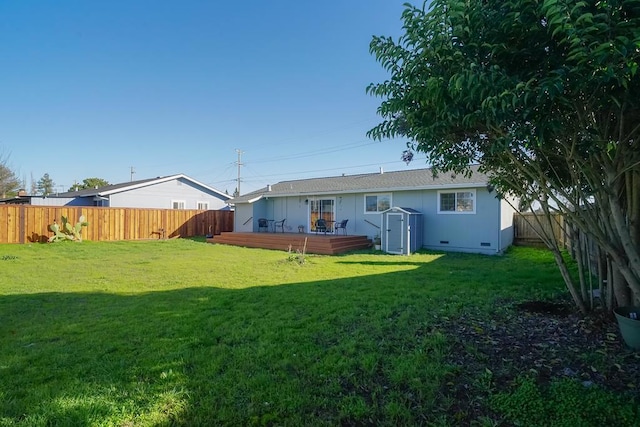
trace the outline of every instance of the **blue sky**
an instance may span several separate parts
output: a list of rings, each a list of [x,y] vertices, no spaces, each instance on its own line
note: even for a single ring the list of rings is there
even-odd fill
[[[364,133],[380,121],[375,110],[381,101],[364,93],[368,83],[385,81],[387,74],[367,50],[373,35],[400,36],[404,0],[326,0],[320,3],[283,0],[234,2],[185,0],[177,1],[47,1],[0,1],[0,152],[9,155],[9,166],[30,186],[32,176],[37,180],[48,172],[61,191],[88,177],[99,177],[114,183],[130,181],[130,167],[135,169],[134,180],[183,173],[223,191],[234,192],[237,175],[237,149],[242,150],[241,189],[243,193],[283,180],[325,176],[424,167],[424,157],[407,166],[400,160],[405,141],[371,141]]]

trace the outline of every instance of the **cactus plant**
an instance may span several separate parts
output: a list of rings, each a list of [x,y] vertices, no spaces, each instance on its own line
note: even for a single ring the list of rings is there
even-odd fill
[[[81,234],[83,226],[87,226],[89,224],[85,221],[85,217],[81,215],[78,222],[74,225],[71,225],[68,221],[67,217],[62,216],[62,223],[61,227],[54,219],[54,224],[49,226],[50,230],[55,234],[48,239],[49,242],[65,241],[64,240],[82,241],[82,237]]]

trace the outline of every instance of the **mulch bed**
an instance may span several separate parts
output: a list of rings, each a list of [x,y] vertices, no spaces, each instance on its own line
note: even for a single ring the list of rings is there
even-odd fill
[[[586,387],[596,385],[612,391],[629,393],[640,401],[640,352],[634,352],[625,347],[614,318],[597,313],[586,317],[577,312],[570,301],[532,301],[516,304],[506,301],[498,304],[492,316],[469,312],[455,319],[441,319],[434,328],[454,340],[453,350],[448,357],[450,364],[455,367],[453,376],[443,387],[442,394],[453,399],[453,407],[448,411],[463,424],[483,416],[490,416],[486,402],[489,391],[478,385],[479,378],[486,378],[493,392],[512,389],[515,378],[524,375],[532,376],[541,385],[549,384],[553,379],[570,378],[578,380]]]

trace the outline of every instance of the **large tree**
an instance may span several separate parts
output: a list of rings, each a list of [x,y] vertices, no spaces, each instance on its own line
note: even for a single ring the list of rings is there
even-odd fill
[[[46,173],[40,178],[37,183],[37,191],[39,195],[46,196],[51,195],[54,191],[55,183],[49,175],[50,174]]]
[[[374,37],[370,50],[391,76],[387,82],[369,85],[368,92],[384,99],[378,110],[384,121],[368,133],[375,138],[407,136],[409,149],[424,152],[436,170],[467,171],[469,163],[479,163],[482,169],[492,174],[494,183],[500,192],[514,194],[526,202],[537,202],[544,213],[561,212],[569,218],[573,227],[597,241],[609,268],[607,291],[622,305],[640,299],[640,77],[637,73],[640,56],[640,0],[579,1],[553,0],[433,0],[428,9],[407,5],[403,15],[405,33],[397,42],[388,37]],[[581,286],[574,285],[555,240],[548,239],[574,300],[583,311],[588,298],[581,270]]]
[[[17,176],[15,172],[9,167],[8,162],[8,155],[5,155],[0,152],[0,197],[10,197],[16,195],[20,187],[20,181]]]
[[[109,185],[108,181],[101,178],[97,178],[88,178],[84,179],[82,183],[74,183],[74,185],[69,188],[69,191],[75,191],[92,188],[98,188]]]

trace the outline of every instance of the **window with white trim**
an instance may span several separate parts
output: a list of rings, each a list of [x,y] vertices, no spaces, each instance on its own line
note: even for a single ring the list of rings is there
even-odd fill
[[[173,200],[172,203],[172,209],[185,209],[185,201],[183,200]]]
[[[392,205],[392,196],[390,192],[385,194],[367,194],[364,196],[365,208],[365,214],[375,213],[379,213],[384,211],[390,209]]]
[[[209,202],[206,202],[200,201],[198,202],[197,203],[197,209],[200,210],[209,210]]]
[[[475,198],[476,194],[475,190],[464,190],[460,191],[438,191],[438,214],[475,214]]]

